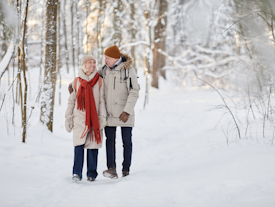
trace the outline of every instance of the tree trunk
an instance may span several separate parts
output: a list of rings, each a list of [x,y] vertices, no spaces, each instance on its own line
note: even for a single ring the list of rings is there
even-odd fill
[[[152,43],[152,31],[151,33],[152,28],[151,23],[150,25],[148,19],[150,19],[150,11],[145,9],[144,14],[146,21],[146,35],[148,35],[149,43],[148,49],[145,50],[146,54],[146,60],[148,72],[150,74],[152,73],[152,69],[151,69],[152,67],[150,61],[149,61],[151,53]],[[146,42],[146,37],[145,40]]]
[[[117,0],[115,1],[114,2],[114,15],[113,22],[114,34],[112,40],[113,40],[113,44],[118,46],[119,48],[121,41],[121,19],[120,15],[121,5],[121,0]]]
[[[75,73],[75,47],[74,32],[74,8],[75,0],[72,0],[71,3],[71,37],[72,53],[72,57],[73,67],[73,71],[74,77],[76,76]]]
[[[148,63],[146,55],[146,45],[144,45],[144,53],[143,51],[144,57],[143,56],[144,62],[144,73],[146,77],[146,81],[145,92],[144,107],[144,110],[147,103],[148,105],[149,89],[149,76],[148,69],[147,67]]]
[[[61,11],[60,13],[61,7],[61,3],[60,1],[62,0],[58,0],[57,7],[57,15],[58,13],[57,20],[57,63],[58,73],[60,73],[60,70],[62,66],[61,57],[61,40],[60,36],[61,37],[60,33],[61,29],[61,16],[60,18]]]
[[[27,25],[27,21],[28,11],[29,0],[27,0],[26,5],[25,15],[23,31],[22,44],[21,48],[22,48],[21,54],[22,54],[21,58],[22,57],[21,61],[24,81],[24,94],[22,94],[22,89],[21,92],[21,111],[23,108],[22,115],[22,123],[23,131],[22,138],[22,142],[24,142],[26,141],[27,131],[27,96],[28,86],[26,76],[26,62],[25,45]],[[24,101],[22,101],[22,96],[24,97]]]
[[[151,85],[154,87],[158,88],[158,82],[159,72],[165,79],[165,73],[166,72],[161,69],[165,66],[165,58],[162,54],[157,51],[160,50],[164,52],[166,51],[165,48],[166,31],[167,21],[167,1],[165,0],[161,0],[163,1],[159,1],[159,10],[158,21],[154,31],[154,40],[153,59],[153,72],[152,76],[153,78]]]
[[[90,53],[89,52],[89,39],[88,26],[88,22],[89,22],[88,18],[89,14],[89,10],[90,4],[88,0],[86,0],[86,28],[85,26],[86,32],[86,54]]]
[[[64,38],[65,54],[66,61],[67,73],[69,73],[69,57],[67,43],[67,39],[66,24],[66,0],[64,0],[63,11],[63,26]]]
[[[101,49],[102,45],[101,47],[102,38],[101,34],[102,24],[102,20],[104,15],[103,4],[103,0],[98,0],[99,4],[99,7],[97,17],[97,58],[98,60],[102,59],[102,54],[103,54]]]
[[[0,56],[1,60],[2,60],[5,55],[6,51],[7,53],[7,47],[8,49],[6,42],[7,37],[6,36],[6,31],[4,27],[4,23],[2,24],[3,28],[3,35],[2,33],[3,37],[1,47],[2,47],[1,50],[1,58]]]
[[[54,104],[55,96],[56,74],[56,39],[57,7],[57,3],[56,5],[57,0],[47,0],[46,9],[46,43],[45,66],[45,70],[44,79],[41,102],[41,113],[40,118],[41,122],[47,125],[48,128],[52,133],[53,129],[53,122]]]
[[[101,21],[101,28],[103,24],[104,27],[104,22],[106,17],[105,10],[106,10],[106,6],[107,2],[104,0],[99,0],[100,2],[100,8],[101,14],[100,12],[101,19],[100,17]],[[101,59],[103,59],[104,54],[104,50],[105,48],[103,47],[102,40],[103,38],[101,34],[100,39],[100,49]]]
[[[159,65],[157,61],[159,60],[159,55],[157,49],[157,45],[158,44],[154,43],[153,56],[153,64],[152,79],[151,86],[156,87],[154,88],[159,88],[158,80],[159,76],[159,72],[158,69],[159,69],[158,65]]]
[[[12,117],[12,124],[15,125],[14,118],[15,112],[14,114],[15,110],[15,97],[14,90],[14,86],[12,86],[12,96],[13,102]],[[15,80],[15,58],[13,61],[13,80]]]
[[[62,81],[61,72],[60,70],[62,65],[61,64],[61,49],[60,32],[61,28],[60,25],[61,27],[60,16],[60,0],[58,0],[57,8],[57,12],[58,16],[57,17],[57,71],[59,78],[59,105],[61,105],[61,87]]]
[[[80,63],[79,57],[80,55],[81,43],[81,39],[80,35],[81,37],[80,30],[81,25],[80,22],[80,14],[79,9],[77,4],[76,3],[76,7],[77,21],[77,25],[76,23],[77,31],[76,43],[77,47],[77,67]]]
[[[45,49],[44,46],[44,39],[45,41],[44,36],[45,38],[44,31],[44,27],[42,27],[41,32],[41,43],[40,48],[41,46],[40,61],[40,67],[39,76],[38,91],[41,91],[42,79],[42,73],[44,64],[43,63],[43,56],[45,51],[43,50]],[[45,25],[45,10],[43,7],[42,16],[42,25]]]
[[[136,29],[134,24],[135,22],[135,10],[134,1],[130,4],[131,10],[131,41],[129,42],[135,42],[136,40]],[[134,67],[137,72],[135,57],[135,46],[132,46],[131,49],[131,55],[134,60]]]

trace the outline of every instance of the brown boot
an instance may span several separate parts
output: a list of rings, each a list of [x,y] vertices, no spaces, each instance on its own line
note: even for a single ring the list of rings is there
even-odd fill
[[[127,171],[122,171],[122,176],[125,177],[129,175],[129,172]]]
[[[117,179],[118,177],[117,172],[116,174],[116,169],[112,168],[108,168],[110,169],[103,171],[103,176],[109,178],[113,179]]]

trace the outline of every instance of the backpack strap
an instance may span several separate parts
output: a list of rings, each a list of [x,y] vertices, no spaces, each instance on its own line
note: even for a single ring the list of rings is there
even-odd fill
[[[129,82],[130,88],[130,90],[133,89],[132,83],[132,79],[130,78],[129,77],[130,81],[129,79],[130,84]]]
[[[99,90],[101,88],[102,84],[102,77],[99,77]]]
[[[106,66],[105,64],[99,72],[100,77],[104,78],[106,73]]]
[[[76,85],[77,87],[77,81],[79,77],[76,77],[74,80],[74,88],[77,93]]]

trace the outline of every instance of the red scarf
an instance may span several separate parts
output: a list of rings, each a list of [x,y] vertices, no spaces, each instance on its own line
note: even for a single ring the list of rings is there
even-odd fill
[[[100,127],[99,124],[97,111],[93,93],[93,86],[98,82],[99,78],[99,74],[97,72],[95,76],[92,80],[91,79],[88,83],[87,81],[80,78],[79,77],[80,85],[77,94],[77,109],[82,111],[86,110],[86,113],[85,128],[81,136],[81,140],[90,130],[90,138],[91,140],[92,131],[92,127],[94,132],[97,144],[101,143]]]

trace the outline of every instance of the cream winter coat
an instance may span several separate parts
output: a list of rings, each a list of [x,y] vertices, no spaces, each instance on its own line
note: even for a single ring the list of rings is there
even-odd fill
[[[137,101],[139,97],[139,86],[137,80],[136,70],[132,67],[133,61],[130,56],[126,54],[122,54],[122,63],[112,70],[106,65],[99,71],[100,74],[103,78],[104,91],[107,114],[107,126],[115,126],[134,127],[134,121],[135,117],[134,108]],[[131,115],[130,116],[126,123],[119,120],[119,117],[123,111]]]
[[[70,96],[68,100],[68,106],[65,114],[66,120],[66,126],[70,126],[71,127],[66,127],[68,132],[70,132],[69,128],[72,128],[73,132],[73,142],[74,146],[77,146],[85,144],[84,148],[89,149],[97,149],[102,147],[102,143],[98,144],[97,144],[95,140],[90,141],[90,137],[89,132],[87,133],[86,137],[85,137],[81,139],[80,138],[85,128],[86,112],[85,110],[83,111],[78,110],[77,107],[76,95],[80,84],[79,80],[77,78],[77,82],[76,87],[77,91],[75,90],[74,85],[75,84],[72,84],[73,88],[73,91]],[[99,89],[99,81],[94,85],[93,90],[94,98],[99,120],[103,120],[106,119],[106,111],[104,97],[103,99],[104,93],[104,83]],[[78,74],[78,76],[84,80],[89,81],[95,76],[98,71],[95,70],[90,76],[88,76],[84,73],[82,69],[79,69]],[[101,136],[101,140],[103,136],[102,129],[100,130]],[[94,138],[94,132],[92,137]]]

